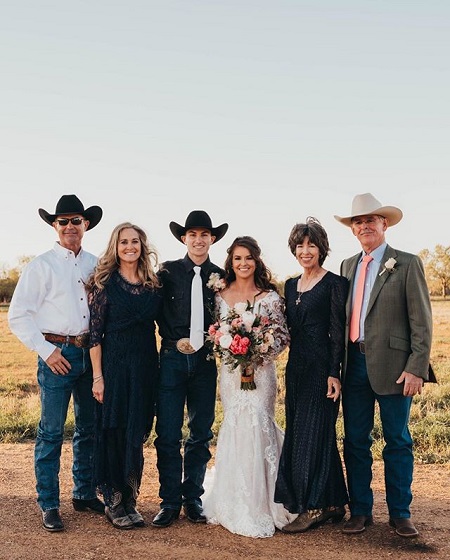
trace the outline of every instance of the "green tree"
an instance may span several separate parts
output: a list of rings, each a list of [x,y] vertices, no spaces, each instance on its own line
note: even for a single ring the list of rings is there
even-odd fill
[[[424,264],[426,277],[432,294],[439,294],[444,297],[450,293],[450,246],[436,245],[434,251],[424,249],[418,254]]]
[[[11,268],[5,268],[4,266],[0,272],[0,302],[5,303],[9,303],[13,294],[14,290],[16,286],[21,273],[23,269],[34,257],[32,256],[22,256],[18,258],[18,266]]]

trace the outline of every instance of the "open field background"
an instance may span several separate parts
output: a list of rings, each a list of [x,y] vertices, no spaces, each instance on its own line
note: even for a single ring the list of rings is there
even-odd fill
[[[450,462],[450,300],[437,299],[433,301],[434,332],[431,362],[438,378],[439,384],[426,384],[422,396],[416,396],[412,407],[410,428],[414,438],[416,462],[437,463]],[[0,442],[9,443],[21,442],[34,439],[39,418],[39,397],[36,379],[36,356],[21,344],[10,331],[7,322],[7,307],[2,307],[0,313]],[[277,411],[277,422],[284,429],[284,380],[283,373],[287,355],[286,351],[277,361],[279,384]],[[374,457],[380,459],[383,443],[380,423],[378,418],[374,430]],[[222,418],[222,409],[219,394],[216,410],[216,420],[213,430],[216,438]],[[71,412],[67,424],[67,437],[73,432],[73,417]],[[341,417],[338,421],[338,437],[341,444],[343,434]],[[152,445],[153,441],[151,437],[147,445]]]
[[[61,511],[66,527],[63,533],[50,534],[42,529],[34,492],[33,449],[36,426],[39,416],[39,397],[35,379],[36,359],[9,331],[4,310],[0,314],[0,495],[3,521],[0,525],[0,560],[70,560],[74,559],[107,560],[141,558],[175,560],[224,560],[288,558],[294,560],[327,560],[336,555],[349,560],[374,560],[394,557],[398,560],[444,560],[450,557],[450,301],[434,301],[433,305],[435,328],[432,362],[439,379],[439,385],[427,385],[423,395],[415,398],[411,425],[416,441],[416,466],[414,476],[412,514],[420,533],[419,539],[400,539],[389,526],[385,501],[382,461],[375,460],[373,485],[375,501],[374,524],[362,535],[351,537],[341,534],[342,524],[327,524],[300,535],[286,535],[278,531],[271,539],[253,539],[231,534],[221,526],[195,525],[182,518],[167,529],[154,529],[149,523],[159,509],[158,486],[155,451],[151,439],[146,446],[144,475],[138,507],[147,523],[145,528],[132,531],[117,531],[102,516],[75,512],[70,503],[72,488],[71,474],[72,452],[70,439],[63,444],[60,479],[61,493]],[[284,426],[283,395],[283,366],[287,356],[282,356],[278,362],[280,387],[277,412],[279,425]],[[374,431],[374,447],[376,458],[380,453],[382,440],[378,424]],[[222,418],[220,397],[217,403],[216,435]],[[67,436],[73,431],[73,418],[68,418]],[[340,437],[343,429],[339,423]],[[214,463],[215,446],[212,450]]]

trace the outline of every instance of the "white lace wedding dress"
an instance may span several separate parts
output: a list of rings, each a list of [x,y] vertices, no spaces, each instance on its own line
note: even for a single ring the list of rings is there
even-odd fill
[[[240,373],[223,364],[220,369],[220,395],[223,407],[224,417],[219,433],[214,467],[208,470],[205,480],[205,494],[203,498],[203,509],[209,523],[221,525],[233,533],[251,537],[271,537],[276,528],[280,529],[296,517],[285,510],[282,504],[276,504],[273,499],[279,460],[284,434],[275,422],[274,415],[277,384],[275,363],[272,361],[256,369],[255,376],[256,390],[240,390]],[[276,337],[279,353],[285,348],[289,340],[282,300],[276,292],[271,291],[255,304],[255,311],[262,314],[270,312],[273,320],[278,325]],[[222,317],[229,309],[225,301],[217,294],[217,303]]]

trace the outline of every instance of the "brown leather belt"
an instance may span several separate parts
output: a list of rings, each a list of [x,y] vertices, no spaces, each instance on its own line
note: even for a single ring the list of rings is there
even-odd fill
[[[90,340],[90,332],[86,332],[75,336],[65,335],[61,335],[50,333],[42,333],[46,341],[58,343],[75,345],[76,347],[83,348],[88,348]]]
[[[196,352],[192,346],[190,345],[189,338],[181,338],[183,339],[175,340],[163,339],[161,345],[163,347],[177,349],[180,353],[187,354],[192,354]]]
[[[350,343],[362,354],[365,354],[365,342],[363,341],[359,342]]]

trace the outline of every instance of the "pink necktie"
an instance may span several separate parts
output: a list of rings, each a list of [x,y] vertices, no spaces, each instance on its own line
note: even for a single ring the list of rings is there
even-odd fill
[[[351,317],[349,337],[352,342],[357,341],[360,335],[360,318],[363,300],[366,275],[368,264],[374,259],[369,255],[365,255],[362,260],[362,264],[356,287],[353,307]]]

